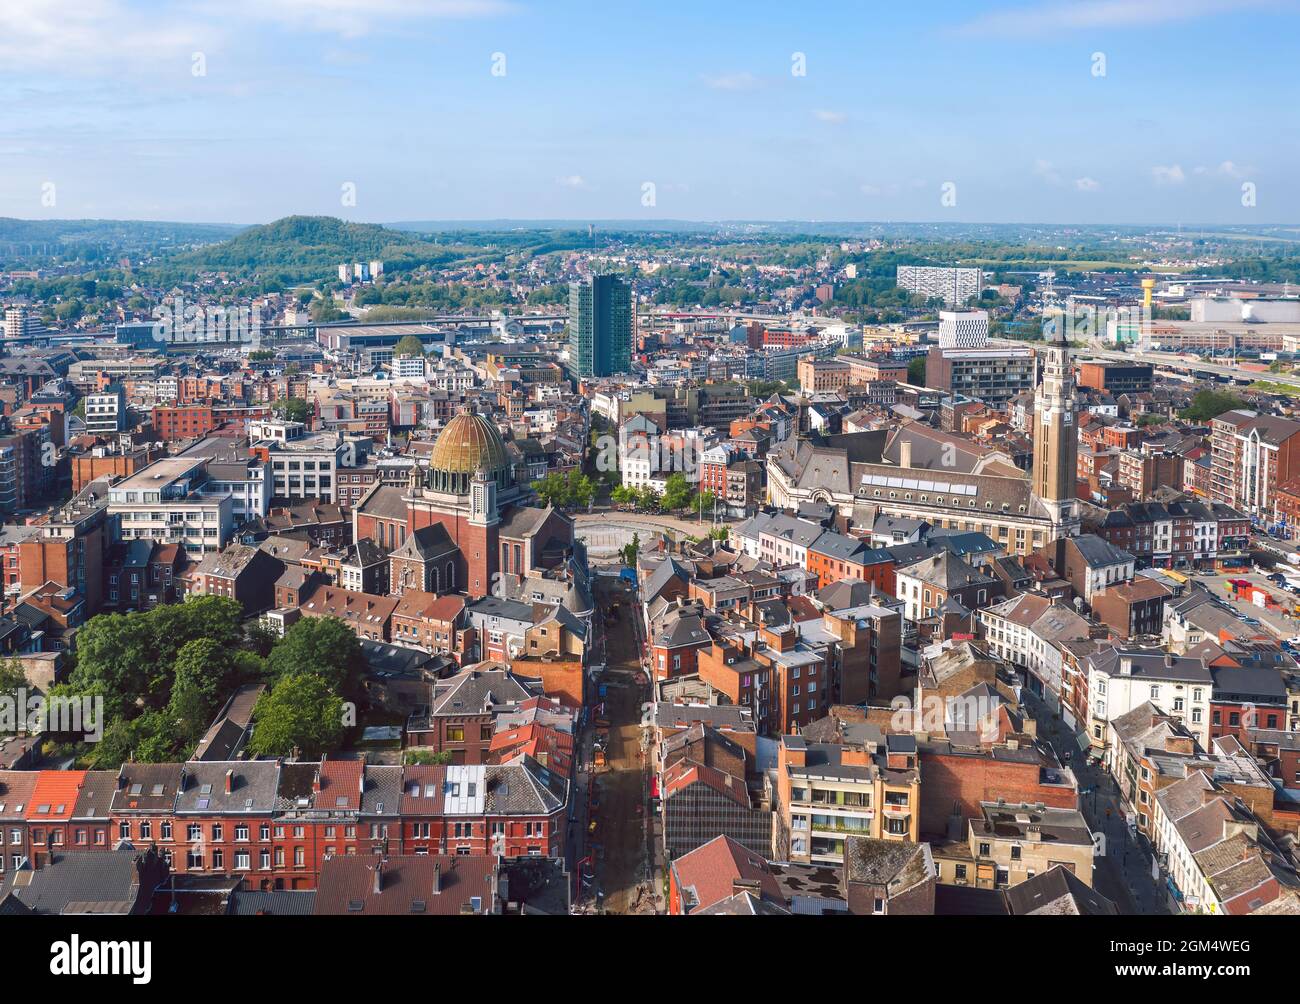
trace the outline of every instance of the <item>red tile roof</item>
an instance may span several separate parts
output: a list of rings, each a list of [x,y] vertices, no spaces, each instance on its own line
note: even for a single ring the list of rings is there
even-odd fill
[[[68,771],[44,770],[39,772],[36,784],[27,811],[28,822],[49,821],[65,821],[71,818],[86,771]]]
[[[328,810],[343,809],[354,811],[360,811],[364,772],[364,762],[360,760],[336,759],[324,759],[320,767],[320,780],[321,790],[315,802],[317,808]]]
[[[678,888],[689,901],[684,902],[684,912],[691,912],[714,904],[733,895],[735,879],[757,881],[764,898],[783,903],[780,887],[767,862],[726,835],[721,835],[677,859],[672,866]]]

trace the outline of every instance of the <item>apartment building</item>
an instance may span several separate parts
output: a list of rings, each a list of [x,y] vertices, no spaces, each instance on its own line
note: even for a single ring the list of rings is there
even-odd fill
[[[965,304],[971,297],[979,295],[984,285],[983,270],[976,268],[916,266],[897,266],[896,284],[911,293],[930,299],[941,298],[948,307],[956,307]]]
[[[249,441],[254,453],[268,463],[271,471],[271,496],[277,500],[310,499],[331,503],[339,501],[338,489],[341,472],[365,465],[372,441],[368,436],[347,436],[341,433],[309,433],[302,422],[254,421],[249,424]]]
[[[221,550],[229,540],[235,527],[233,498],[227,494],[212,493],[205,457],[177,457],[157,461],[109,488],[108,511],[117,521],[121,541],[144,539],[183,544],[188,554],[198,555]]]
[[[1204,749],[1209,747],[1210,706],[1213,684],[1213,677],[1202,660],[1155,650],[1109,648],[1088,657],[1086,663],[1091,714],[1090,738],[1094,749],[1100,751],[1105,748],[1108,723],[1149,701],[1183,723]]]
[[[920,778],[915,741],[912,736],[883,734],[876,727],[865,724],[848,728],[843,743],[811,742],[798,735],[783,735],[778,750],[777,779],[778,799],[777,842],[778,857],[795,862],[844,864],[846,838],[857,836],[915,842],[919,839],[920,801]]]
[[[1211,469],[1209,490],[1212,499],[1253,515],[1270,515],[1274,507],[1274,490],[1280,485],[1300,475],[1300,422],[1245,410],[1233,410],[1216,417],[1211,424]]]

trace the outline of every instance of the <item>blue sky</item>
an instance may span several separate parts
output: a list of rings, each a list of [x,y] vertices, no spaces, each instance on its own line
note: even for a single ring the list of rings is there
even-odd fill
[[[922,220],[1034,222],[1294,222],[1300,219],[1300,132],[1296,121],[1295,48],[1300,10],[1295,0],[1012,0],[896,3],[562,0],[28,0],[0,5],[0,216],[103,217],[253,223],[293,213],[324,213],[365,221],[507,218]],[[1245,183],[1255,185],[1257,206],[1241,205]],[[356,206],[341,204],[346,183],[355,184]],[[654,184],[654,205],[642,205],[645,183]],[[504,75],[494,75],[494,54],[504,55]],[[807,74],[791,73],[801,52]],[[956,205],[940,201],[949,182]]]

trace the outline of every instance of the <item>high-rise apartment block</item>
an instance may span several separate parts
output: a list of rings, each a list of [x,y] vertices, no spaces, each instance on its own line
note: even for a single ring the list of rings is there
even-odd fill
[[[950,308],[964,305],[971,297],[979,294],[983,285],[983,271],[977,268],[912,266],[898,266],[896,281],[898,286],[912,293],[921,295],[927,298],[941,298]]]

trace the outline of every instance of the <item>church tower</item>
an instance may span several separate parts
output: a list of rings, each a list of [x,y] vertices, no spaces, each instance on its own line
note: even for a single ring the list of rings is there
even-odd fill
[[[1052,519],[1054,538],[1078,533],[1079,518],[1076,493],[1078,432],[1075,420],[1075,402],[1074,383],[1069,347],[1061,332],[1042,351],[1043,379],[1036,393],[1034,418],[1032,492]]]

